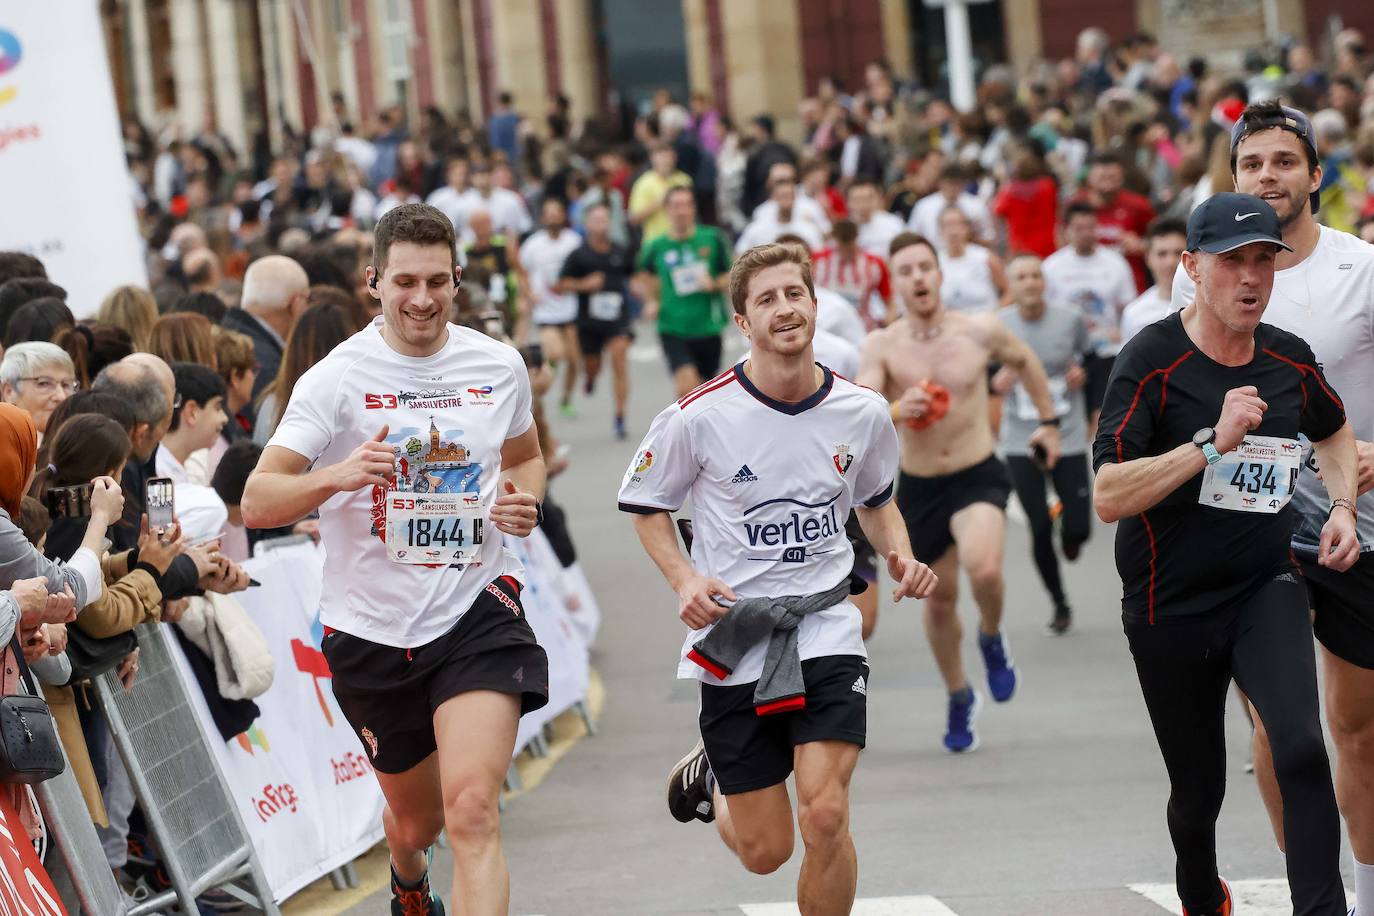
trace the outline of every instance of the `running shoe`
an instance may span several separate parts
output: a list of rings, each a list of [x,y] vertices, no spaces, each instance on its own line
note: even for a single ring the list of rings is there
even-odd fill
[[[1233,916],[1233,901],[1229,886],[1224,879],[1219,878],[1223,895],[1223,900],[1219,906],[1210,910],[1192,912],[1186,906],[1182,907],[1183,916]]]
[[[563,417],[570,420],[575,419],[577,415],[574,407],[571,402],[566,402],[560,405],[560,412]]]
[[[427,871],[417,886],[408,888],[402,885],[393,868],[391,872],[391,889],[392,893],[391,916],[445,916],[445,908],[439,896],[431,891]]]
[[[710,766],[704,748],[704,742],[699,739],[690,752],[675,765],[670,773],[667,785],[667,796],[670,812],[678,822],[687,823],[694,819],[710,824],[715,818],[712,791],[710,787]]]
[[[943,741],[946,750],[951,753],[968,753],[977,749],[979,740],[974,723],[982,702],[981,695],[973,689],[971,702],[959,703],[952,695],[949,700],[947,728]]]
[[[1057,605],[1052,618],[1046,628],[1048,634],[1054,636],[1063,636],[1070,630],[1072,623],[1072,611],[1066,604]]]
[[[614,420],[613,426],[615,438],[622,441],[627,439],[627,431],[625,421],[623,417],[617,416]]]
[[[978,637],[979,646],[987,669],[989,691],[996,702],[1003,703],[1011,699],[1017,687],[1017,674],[1014,662],[1010,657],[1004,635],[987,636],[980,633]]]

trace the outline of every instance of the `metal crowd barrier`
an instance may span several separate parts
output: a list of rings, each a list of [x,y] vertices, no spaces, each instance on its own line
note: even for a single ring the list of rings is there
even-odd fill
[[[87,806],[69,764],[63,773],[34,787],[48,832],[50,850],[48,860],[51,865],[54,847],[65,868],[65,875],[50,866],[49,871],[62,894],[64,885],[69,885],[85,916],[126,916],[128,901],[116,882],[95,829]]]
[[[159,623],[139,626],[140,674],[131,693],[126,693],[113,671],[96,680],[97,695],[173,887],[124,910],[130,916],[162,912],[179,903],[182,913],[198,913],[195,897],[215,887],[272,916],[280,915],[247,831],[210,744],[220,738],[206,734],[169,647],[167,635]]]

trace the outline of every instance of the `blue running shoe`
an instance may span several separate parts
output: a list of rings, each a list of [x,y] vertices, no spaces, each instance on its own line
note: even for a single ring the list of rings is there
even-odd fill
[[[991,695],[996,702],[1003,703],[1011,699],[1017,687],[1017,675],[1014,663],[1009,654],[1005,638],[1002,634],[987,636],[980,633],[978,637],[979,645],[987,670],[988,684]]]
[[[628,435],[624,418],[620,416],[615,417],[613,426],[615,438],[618,440],[623,441],[627,439]]]
[[[981,695],[976,691],[970,691],[973,699],[967,703],[960,703],[952,695],[949,700],[947,730],[943,740],[946,750],[951,753],[970,753],[978,747],[979,741],[974,723],[982,702]]]

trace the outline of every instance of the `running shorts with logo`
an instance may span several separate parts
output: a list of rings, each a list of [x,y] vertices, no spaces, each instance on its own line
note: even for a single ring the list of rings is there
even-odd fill
[[[755,709],[755,683],[725,686],[701,684],[700,728],[707,756],[722,794],[729,795],[758,790],[783,782],[792,773],[795,746],[816,741],[840,741],[864,747],[866,740],[866,705],[869,676],[868,662],[862,657],[845,655],[813,658],[801,662],[807,702],[802,709],[759,716]]]
[[[490,582],[451,630],[428,643],[411,649],[385,646],[335,630],[328,631],[321,646],[331,672],[334,694],[346,718],[367,750],[375,770],[386,774],[403,773],[421,762],[437,749],[433,715],[444,702],[462,693],[481,690],[517,695],[521,702],[521,716],[548,704],[548,660],[523,612],[518,581],[507,575]]]
[[[1337,572],[1319,565],[1310,554],[1295,552],[1302,573],[1307,583],[1309,598],[1314,614],[1314,632],[1324,647],[1334,655],[1351,664],[1366,669],[1374,670],[1374,552],[1366,551],[1347,572]]]
[[[1004,511],[1011,492],[1011,483],[1006,467],[994,454],[973,466],[945,475],[922,477],[902,473],[899,478],[896,500],[899,510],[904,518],[915,557],[923,562],[932,563],[940,558],[955,542],[949,525],[954,514],[976,503],[988,503]]]
[[[706,337],[685,337],[664,333],[660,333],[660,342],[671,373],[687,366],[693,366],[702,379],[712,379],[719,374],[723,348],[722,338],[718,335]]]

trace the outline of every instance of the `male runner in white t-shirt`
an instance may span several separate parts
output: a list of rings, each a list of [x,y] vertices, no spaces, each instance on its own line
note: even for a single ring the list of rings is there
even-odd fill
[[[425,851],[445,829],[454,849],[455,904],[462,914],[506,913],[510,880],[500,842],[497,802],[514,747],[519,716],[547,703],[548,662],[520,608],[522,565],[504,545],[505,536],[526,537],[536,525],[546,472],[531,414],[531,391],[526,367],[515,349],[446,321],[458,277],[453,226],[442,212],[421,203],[394,208],[375,227],[373,265],[366,268],[371,294],[381,302],[383,317],[339,346],[303,376],[243,495],[242,510],[248,526],[266,529],[292,523],[317,509],[326,559],[321,602],[324,648],[339,706],[365,746],[387,802],[383,821],[392,859],[393,916],[443,916],[443,905],[429,887]]]
[[[1176,311],[1171,302],[1175,275],[1180,273],[1179,267],[1186,244],[1186,224],[1181,220],[1157,219],[1148,227],[1145,237],[1145,263],[1156,283],[1123,309],[1121,316],[1121,335],[1123,344],[1149,325]]]
[[[1374,247],[1352,235],[1317,224],[1314,215],[1322,176],[1310,121],[1299,111],[1270,102],[1247,107],[1232,132],[1231,159],[1237,190],[1266,199],[1279,215],[1284,240],[1293,250],[1279,252],[1265,322],[1302,337],[1310,346],[1325,376],[1340,397],[1356,437],[1359,462],[1357,524],[1361,553],[1353,568],[1333,574],[1316,561],[1321,528],[1333,510],[1310,453],[1293,499],[1299,515],[1291,544],[1308,586],[1316,635],[1322,646],[1327,719],[1336,749],[1336,792],[1355,858],[1355,891],[1359,914],[1374,915]],[[1255,771],[1280,845],[1284,849],[1284,812],[1262,723],[1256,718]],[[1180,309],[1193,300],[1196,286],[1181,267],[1174,280],[1173,303]]]
[[[691,392],[659,414],[624,477],[618,499],[622,509],[634,513],[639,539],[679,598],[679,616],[690,628],[678,675],[701,679],[701,742],[672,770],[668,789],[669,809],[678,821],[715,821],[722,838],[750,871],[764,875],[781,867],[793,853],[795,829],[786,778],[796,770],[798,821],[806,850],[797,889],[798,907],[807,916],[850,912],[856,885],[857,863],[848,825],[848,785],[866,736],[868,673],[858,611],[841,596],[832,603],[820,593],[845,593],[854,558],[843,525],[852,504],[898,585],[892,599],[926,596],[936,583],[928,567],[912,558],[903,522],[891,499],[899,449],[886,404],[879,395],[835,375],[812,360],[816,309],[808,257],[795,246],[773,244],[749,250],[732,266],[730,292],[736,323],[752,344],[752,357]],[[752,599],[795,600],[784,596],[811,596],[814,613],[787,613],[772,634],[740,646],[738,663],[728,671],[701,648],[719,627],[728,634],[732,617]],[[765,658],[786,628],[796,628],[791,658],[795,689],[783,699],[766,703],[757,693],[767,685]],[[678,549],[671,516],[691,496],[695,533],[690,562]]]
[[[571,399],[580,367],[580,347],[577,333],[578,299],[577,293],[560,291],[559,283],[563,267],[569,256],[582,245],[582,238],[568,226],[566,207],[562,200],[549,196],[541,205],[541,228],[522,243],[519,249],[519,260],[527,279],[528,314],[537,328],[545,358],[556,371],[560,362],[565,364],[560,406],[565,416],[570,416],[572,411]]]

